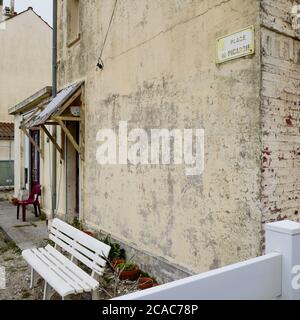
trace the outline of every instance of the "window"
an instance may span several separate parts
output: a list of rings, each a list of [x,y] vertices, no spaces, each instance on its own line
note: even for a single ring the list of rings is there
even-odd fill
[[[68,40],[67,45],[70,46],[80,39],[80,35],[79,16],[79,0],[67,0],[67,24]]]

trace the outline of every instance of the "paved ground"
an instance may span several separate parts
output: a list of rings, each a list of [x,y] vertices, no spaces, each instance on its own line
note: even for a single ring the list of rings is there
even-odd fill
[[[2,201],[0,204],[0,226],[3,231],[16,243],[18,247],[22,250],[36,246],[40,246],[43,241],[48,238],[48,234],[46,222],[39,219],[35,217],[33,213],[29,210],[27,210],[26,218],[27,222],[22,222],[22,220],[17,220],[16,216],[17,208],[9,203]]]
[[[27,221],[23,222],[16,219],[16,207],[5,201],[0,201],[0,266],[5,267],[6,277],[6,289],[0,291],[0,300],[36,299],[41,299],[42,295],[43,287],[41,283],[32,290],[29,289],[30,275],[30,269],[21,255],[21,250],[23,250],[35,246],[37,247],[45,244],[48,236],[46,222],[36,218],[30,210],[27,211]]]

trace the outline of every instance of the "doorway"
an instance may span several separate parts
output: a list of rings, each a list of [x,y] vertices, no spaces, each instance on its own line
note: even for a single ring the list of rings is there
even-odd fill
[[[80,204],[80,157],[78,153],[70,141],[67,139],[65,140],[66,150],[66,208],[67,213],[70,218],[79,218]],[[78,146],[80,142],[80,122],[68,121],[67,120],[66,125],[67,128],[75,139]]]
[[[40,184],[40,155],[38,150],[35,146],[35,145],[31,143],[29,144],[30,148],[29,152],[30,156],[30,160],[29,167],[30,175],[30,179],[29,183],[30,191],[38,184]],[[40,143],[40,131],[37,129],[31,129],[30,131],[30,135],[31,137],[39,147]]]

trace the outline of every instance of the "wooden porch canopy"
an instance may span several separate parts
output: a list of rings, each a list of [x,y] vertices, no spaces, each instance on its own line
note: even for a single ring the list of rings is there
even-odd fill
[[[81,113],[73,115],[73,113],[68,110],[78,97],[81,100],[82,89],[84,82],[78,82],[67,87],[59,92],[56,97],[51,100],[50,103],[44,103],[35,109],[30,116],[21,123],[20,128],[26,134],[30,141],[39,151],[42,155],[42,151],[29,134],[28,130],[32,128],[41,128],[45,133],[61,155],[62,159],[64,157],[64,153],[62,147],[60,147],[55,138],[51,134],[45,125],[59,125],[76,150],[83,161],[84,153],[83,147],[76,142],[76,140],[68,129],[64,122],[65,121],[81,121]],[[81,106],[82,108],[82,101]]]

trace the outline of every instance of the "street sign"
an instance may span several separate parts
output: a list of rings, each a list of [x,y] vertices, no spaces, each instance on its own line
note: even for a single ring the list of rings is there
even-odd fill
[[[217,53],[216,62],[219,63],[239,58],[243,56],[254,54],[254,26],[250,26],[248,27],[233,33],[229,35],[224,36],[217,39]]]

